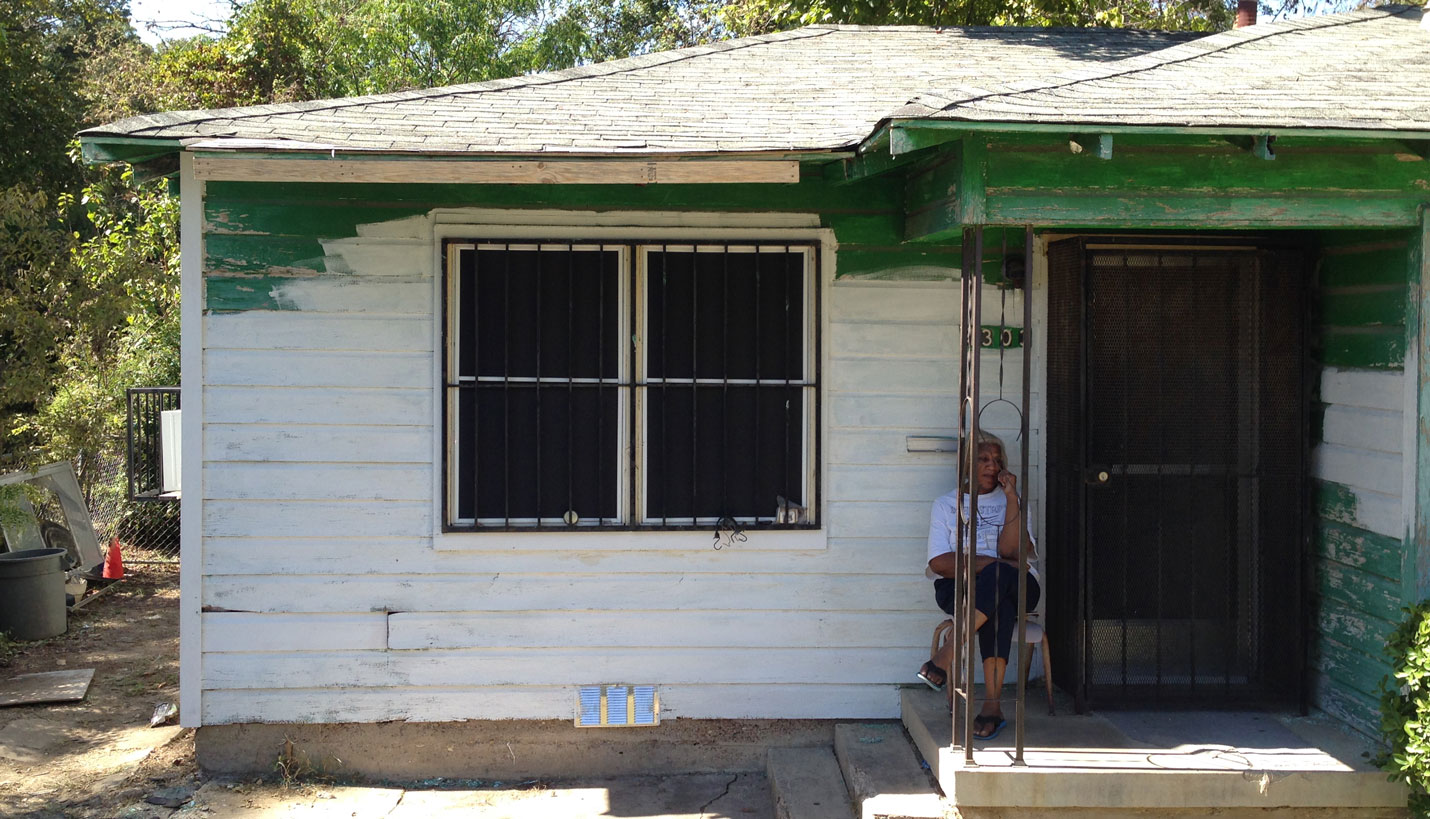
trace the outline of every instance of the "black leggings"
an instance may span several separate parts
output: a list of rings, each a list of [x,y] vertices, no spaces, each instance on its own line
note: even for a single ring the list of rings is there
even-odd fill
[[[1016,567],[1000,562],[992,562],[975,575],[975,607],[987,617],[988,621],[978,631],[980,653],[984,659],[999,658],[1006,660],[1010,657],[1012,640],[1017,628],[1017,612],[1018,572]],[[934,581],[937,606],[953,616],[957,581],[947,578],[939,578]],[[1032,611],[1039,603],[1041,591],[1037,580],[1030,573],[1027,577],[1027,610]]]

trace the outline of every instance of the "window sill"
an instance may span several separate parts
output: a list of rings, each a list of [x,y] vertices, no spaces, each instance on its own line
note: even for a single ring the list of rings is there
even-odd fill
[[[594,529],[466,532],[438,532],[433,534],[433,549],[440,551],[470,551],[489,552],[512,551],[667,551],[686,552],[713,548],[718,544],[722,551],[824,551],[827,547],[827,528],[779,529],[753,530],[744,533],[745,540],[730,542],[728,535],[716,540],[713,529],[688,531],[672,530],[599,530]]]

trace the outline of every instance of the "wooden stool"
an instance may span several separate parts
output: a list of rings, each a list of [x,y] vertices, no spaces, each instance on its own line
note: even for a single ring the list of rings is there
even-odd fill
[[[1026,645],[1020,649],[1020,666],[1019,673],[1026,689],[1031,663],[1030,646],[1040,646],[1049,715],[1055,715],[1049,641],[1045,630],[1041,624],[1030,620],[1026,625]],[[931,647],[930,656],[935,657],[954,627],[953,619],[946,619],[937,625],[934,632]],[[951,708],[953,700],[953,669],[940,666],[945,675],[945,689]],[[955,662],[958,654],[954,652]]]

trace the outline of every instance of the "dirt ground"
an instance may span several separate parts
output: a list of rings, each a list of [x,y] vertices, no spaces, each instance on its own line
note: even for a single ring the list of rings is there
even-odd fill
[[[196,769],[192,731],[172,726],[148,727],[155,707],[178,698],[178,566],[129,564],[127,578],[71,614],[67,634],[44,641],[17,643],[0,641],[0,681],[25,673],[94,668],[93,682],[82,702],[0,707],[0,816],[4,819],[168,819],[172,817],[277,817],[419,819],[436,815],[498,819],[597,819],[611,815],[655,819],[769,819],[774,815],[767,780],[759,773],[620,778],[600,781],[522,782],[431,781],[402,785],[331,782],[277,769],[262,781],[209,780]]]
[[[131,564],[124,580],[70,614],[67,634],[37,642],[0,642],[0,680],[25,673],[94,668],[95,675],[84,701],[0,708],[0,816],[30,819],[113,817],[160,789],[196,784],[191,732],[172,727],[149,728],[149,722],[157,704],[178,702],[178,566],[174,564]]]

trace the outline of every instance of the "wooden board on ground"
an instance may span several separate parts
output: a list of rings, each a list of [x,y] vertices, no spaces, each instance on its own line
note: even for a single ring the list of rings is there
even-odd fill
[[[77,701],[83,699],[95,673],[94,669],[81,669],[17,675],[0,683],[0,707],[28,704]]]

